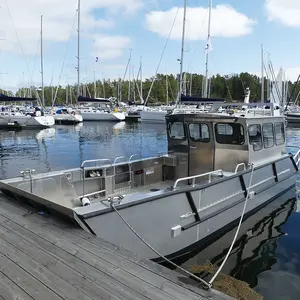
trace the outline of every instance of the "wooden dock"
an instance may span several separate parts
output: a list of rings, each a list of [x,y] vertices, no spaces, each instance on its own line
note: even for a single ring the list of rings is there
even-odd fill
[[[165,268],[148,260],[142,260],[132,253],[111,244],[78,228],[73,224],[33,210],[33,208],[13,202],[0,194],[0,300],[41,299],[41,300],[70,299],[82,300],[101,299],[159,299],[163,300],[208,299],[215,300],[232,299],[214,290],[206,291],[202,290],[195,285],[187,284],[190,279],[178,273]]]

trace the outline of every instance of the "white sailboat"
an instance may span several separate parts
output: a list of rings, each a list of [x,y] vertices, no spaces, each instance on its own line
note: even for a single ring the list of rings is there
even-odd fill
[[[186,20],[187,5],[187,1],[184,0],[183,21],[182,33],[181,50],[180,67],[179,90],[177,100],[177,104],[174,106],[168,105],[154,108],[144,107],[143,111],[140,112],[141,120],[143,122],[165,122],[166,115],[171,113],[175,114],[182,113],[195,113],[206,112],[207,110],[206,106],[187,105],[181,106],[181,98],[183,93],[186,88],[183,88],[183,82],[185,81],[183,77],[183,70],[185,38]],[[209,98],[209,81],[207,80],[208,72],[208,53],[211,49],[210,40],[210,28],[211,20],[212,4],[212,0],[210,0],[209,7],[208,33],[207,39],[206,56],[206,78],[205,87],[204,98]]]
[[[80,0],[78,0],[78,11],[77,9],[78,17],[78,26],[77,33],[78,31],[77,48],[77,92],[78,102],[88,104],[90,104],[82,107],[78,107],[78,110],[81,116],[83,121],[121,121],[125,120],[126,114],[120,110],[116,107],[115,102],[113,98],[106,99],[102,98],[94,98],[96,99],[81,96],[80,91],[80,10],[81,6],[80,4]]]
[[[11,128],[20,129],[24,128],[29,129],[43,128],[47,128],[53,126],[55,122],[53,116],[44,115],[43,110],[37,107],[32,111],[26,110],[24,106],[14,106],[10,104],[18,102],[22,104],[28,102],[36,101],[38,99],[30,98],[10,97],[0,94],[0,102],[3,102],[5,105],[1,106],[0,117],[0,128]],[[43,73],[43,16],[41,16],[41,62],[42,96],[42,104],[44,107],[44,96]]]

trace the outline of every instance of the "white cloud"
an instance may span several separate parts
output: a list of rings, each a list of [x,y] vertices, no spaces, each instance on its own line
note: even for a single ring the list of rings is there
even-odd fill
[[[99,58],[99,61],[107,60],[115,58],[121,56],[124,50],[129,47],[131,41],[130,38],[122,36],[114,36],[100,35],[97,35],[93,36],[94,41],[93,44],[93,52],[94,56]]]
[[[251,33],[256,21],[237,11],[232,7],[228,5],[218,5],[212,9],[211,34],[214,37],[237,37],[249,34]],[[187,10],[186,35],[186,39],[191,40],[205,39],[207,34],[208,20],[208,8],[202,7],[189,7]],[[174,7],[166,11],[151,11],[146,16],[146,25],[149,30],[156,33],[161,36],[165,37],[168,36],[170,30],[175,16],[178,9],[178,7]],[[179,40],[181,38],[182,30],[183,8],[180,8],[171,35],[171,39]]]
[[[265,5],[267,12],[269,21],[277,21],[287,26],[294,27],[300,27],[300,1],[298,0],[265,0]]]
[[[44,32],[43,36],[45,41],[56,42],[60,42],[68,40],[77,8],[77,0],[32,0],[28,1],[20,0],[0,0],[0,22],[1,26],[0,31],[0,38],[5,40],[0,42],[0,50],[21,53],[21,43],[23,50],[26,54],[35,54],[40,37],[40,15],[43,14],[43,24]],[[81,22],[83,34],[91,33],[96,30],[104,29],[108,29],[114,26],[115,15],[111,15],[111,13],[126,14],[132,14],[142,6],[142,0],[88,0],[82,1],[81,10]],[[105,18],[96,18],[95,10],[106,16]],[[73,30],[74,35],[76,32],[76,26]]]

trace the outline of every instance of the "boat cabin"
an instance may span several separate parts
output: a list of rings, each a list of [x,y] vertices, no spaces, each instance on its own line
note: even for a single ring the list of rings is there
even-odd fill
[[[259,164],[271,159],[282,156],[286,151],[284,118],[270,116],[249,118],[247,117],[239,117],[221,114],[175,114],[166,117],[167,124],[168,144],[168,155],[176,155],[178,164],[174,169],[167,172],[175,179],[181,177],[191,176],[220,169],[227,172],[236,172],[238,168],[247,168],[249,163]]]

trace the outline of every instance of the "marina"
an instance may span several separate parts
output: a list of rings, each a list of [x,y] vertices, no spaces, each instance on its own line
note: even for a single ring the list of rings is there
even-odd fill
[[[103,123],[89,122],[84,124],[80,124],[74,127],[64,126],[56,126],[52,128],[53,132],[37,132],[33,130],[25,130],[18,132],[1,132],[1,144],[10,150],[3,153],[1,161],[1,174],[7,178],[18,176],[20,169],[26,169],[27,166],[37,166],[37,173],[56,169],[60,170],[65,167],[74,167],[81,161],[94,157],[95,152],[102,153],[102,157],[106,157],[103,149],[113,149],[110,151],[115,151],[111,158],[115,156],[130,155],[127,145],[132,145],[142,153],[148,157],[154,156],[158,153],[167,151],[166,127],[160,124],[156,125],[137,123],[120,124],[108,123]],[[288,128],[288,139],[287,143],[294,144],[297,139],[297,129],[292,131]],[[229,244],[232,238],[229,233],[228,238],[223,239],[224,246]],[[208,258],[207,252],[199,244],[198,249],[202,249],[204,260]],[[187,259],[183,257],[174,261],[178,264]],[[245,228],[251,228],[253,223],[246,223]],[[264,215],[264,209],[255,219],[255,220]],[[19,153],[14,151],[14,146],[16,150],[21,148],[23,152]],[[279,202],[274,201],[273,207],[278,207]],[[199,264],[189,262],[188,266],[197,265]],[[191,257],[194,252],[191,252],[186,256]],[[217,253],[217,251],[207,250],[211,253]],[[24,158],[23,164],[20,155]],[[222,248],[216,244],[217,249]],[[290,194],[293,198],[293,190]],[[29,150],[26,155],[26,148]],[[190,269],[185,265],[185,269]],[[128,152],[119,152],[124,150]],[[41,152],[38,155],[36,151]],[[4,162],[8,160],[9,164]],[[63,144],[59,143],[64,140]],[[100,145],[98,141],[102,141]],[[15,161],[14,165],[11,161]]]
[[[298,28],[300,24],[294,17],[300,9],[290,2],[287,10],[284,0],[265,0],[255,5],[250,1],[236,4],[223,0],[185,0],[144,4],[142,0],[122,1],[74,1],[62,0],[58,3],[35,0],[25,4],[19,0],[5,1],[0,8],[0,18],[3,22],[0,41],[0,300],[32,299],[92,299],[241,300],[298,300],[300,291],[299,227],[300,223],[300,70],[297,66],[297,40],[286,27]],[[295,47],[283,48],[294,39]]]

